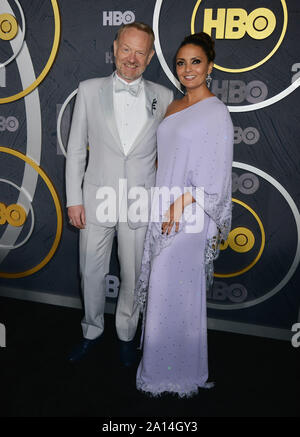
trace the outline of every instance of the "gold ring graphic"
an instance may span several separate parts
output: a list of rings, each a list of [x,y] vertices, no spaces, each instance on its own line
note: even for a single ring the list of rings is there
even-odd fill
[[[57,217],[57,222],[56,233],[54,241],[50,250],[46,256],[39,264],[32,268],[22,272],[12,273],[0,272],[0,277],[7,278],[18,278],[28,276],[36,272],[44,267],[51,259],[56,251],[61,238],[62,230],[62,211],[59,199],[55,189],[52,183],[49,178],[46,174],[32,159],[25,155],[15,150],[5,147],[0,147],[0,152],[6,153],[17,157],[29,164],[33,168],[37,171],[47,186],[52,196],[55,206]]]
[[[58,7],[57,0],[51,0],[52,8],[53,8],[54,16],[55,27],[53,44],[51,52],[48,60],[42,72],[33,83],[24,90],[16,94],[9,97],[0,98],[0,104],[8,103],[19,99],[25,96],[35,89],[44,79],[48,73],[52,66],[56,56],[58,49],[60,37],[60,27],[61,29],[59,9]]]

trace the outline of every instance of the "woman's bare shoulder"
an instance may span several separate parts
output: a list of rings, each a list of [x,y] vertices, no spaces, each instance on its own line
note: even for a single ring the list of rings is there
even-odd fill
[[[182,101],[182,99],[176,99],[178,100],[173,100],[168,107],[166,112],[165,117],[166,117],[174,113],[179,111],[183,108],[184,104]]]

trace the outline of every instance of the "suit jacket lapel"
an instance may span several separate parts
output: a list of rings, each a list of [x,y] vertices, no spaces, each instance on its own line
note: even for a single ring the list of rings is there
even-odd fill
[[[107,82],[104,86],[100,88],[99,99],[100,97],[100,103],[103,109],[102,114],[103,112],[106,124],[112,135],[115,140],[115,144],[124,155],[124,152],[119,135],[117,126],[114,112],[113,93],[113,74],[107,78]]]

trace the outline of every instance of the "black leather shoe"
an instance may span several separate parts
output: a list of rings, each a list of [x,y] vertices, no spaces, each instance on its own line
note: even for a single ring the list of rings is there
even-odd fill
[[[77,344],[68,357],[68,361],[71,363],[79,362],[80,361],[86,357],[92,351],[102,338],[102,335],[93,340],[83,338],[80,342],[81,343]]]
[[[119,340],[120,348],[120,357],[122,365],[126,367],[130,367],[134,365],[136,363],[137,357],[136,346],[134,341],[125,341]]]

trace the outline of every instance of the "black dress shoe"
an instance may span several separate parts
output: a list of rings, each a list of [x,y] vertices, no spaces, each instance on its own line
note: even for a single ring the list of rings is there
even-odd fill
[[[119,340],[120,348],[120,357],[122,365],[126,367],[130,367],[134,365],[136,363],[137,357],[136,346],[134,341],[125,341]]]
[[[90,352],[94,350],[95,346],[99,343],[100,339],[102,339],[102,335],[94,339],[90,340],[90,339],[83,338],[80,342],[81,343],[77,344],[68,357],[68,362],[73,363],[78,362],[85,358]]]

